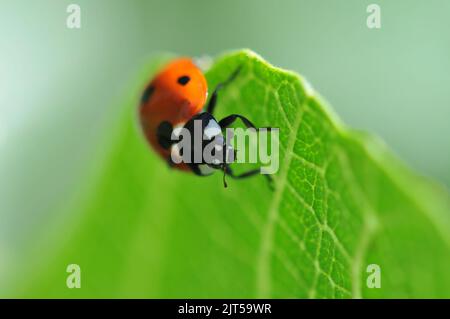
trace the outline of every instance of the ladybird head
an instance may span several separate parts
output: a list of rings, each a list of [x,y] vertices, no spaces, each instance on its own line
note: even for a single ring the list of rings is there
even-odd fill
[[[221,126],[211,114],[207,112],[203,112],[193,117],[182,127],[175,130],[175,136],[183,135],[181,139],[184,147],[189,150],[189,154],[186,154],[185,163],[200,164],[198,163],[207,164],[210,168],[221,169],[227,163],[233,162],[235,157],[235,151],[232,145],[227,141],[225,136],[223,135]],[[174,150],[178,152],[179,147]],[[178,157],[177,152],[174,156]]]

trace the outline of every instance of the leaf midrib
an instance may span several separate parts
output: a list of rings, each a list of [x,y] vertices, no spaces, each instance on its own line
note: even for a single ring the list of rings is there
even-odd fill
[[[257,278],[257,284],[256,291],[260,299],[268,297],[270,289],[270,255],[272,248],[274,227],[278,218],[279,208],[284,190],[286,186],[289,169],[293,156],[293,149],[296,141],[298,129],[299,129],[305,106],[310,97],[306,91],[305,100],[301,104],[295,118],[294,124],[289,137],[286,154],[283,163],[284,168],[281,175],[276,181],[276,187],[272,202],[271,202],[266,223],[263,228],[261,244],[259,252]]]

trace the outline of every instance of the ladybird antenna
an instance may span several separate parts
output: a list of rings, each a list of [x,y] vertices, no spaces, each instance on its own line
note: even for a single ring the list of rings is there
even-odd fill
[[[240,72],[242,68],[242,65],[239,65],[233,72],[230,76],[225,82],[224,85],[225,85],[233,81],[237,76]]]

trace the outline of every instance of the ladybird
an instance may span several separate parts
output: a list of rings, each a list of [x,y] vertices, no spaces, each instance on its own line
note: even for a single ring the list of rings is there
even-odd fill
[[[167,64],[150,82],[145,88],[141,97],[139,111],[140,123],[146,139],[152,147],[171,167],[203,176],[211,175],[215,170],[222,170],[224,187],[228,187],[224,176],[239,179],[246,178],[261,173],[259,168],[240,174],[235,174],[230,167],[226,158],[234,158],[235,151],[231,146],[226,144],[225,139],[222,132],[239,118],[247,128],[257,128],[250,120],[240,114],[232,114],[218,121],[213,115],[218,99],[218,92],[233,81],[238,75],[241,68],[239,67],[223,82],[217,85],[207,104],[208,88],[206,79],[202,72],[190,58],[178,58]],[[175,151],[177,140],[173,138],[176,129],[181,127],[188,130],[193,137],[196,120],[200,124],[203,132],[201,143],[192,142],[190,151],[194,154],[198,150],[201,155],[208,142],[214,141],[216,149],[222,150],[222,160],[217,162],[206,161],[202,158],[198,161],[174,163],[171,154]],[[206,111],[202,110],[206,104]]]

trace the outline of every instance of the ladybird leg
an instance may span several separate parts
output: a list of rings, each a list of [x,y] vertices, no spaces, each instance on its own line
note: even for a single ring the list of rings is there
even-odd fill
[[[218,92],[225,86],[227,85],[235,79],[239,73],[241,69],[240,65],[231,75],[227,80],[223,82],[218,84],[213,92],[213,93],[208,103],[207,108],[207,112],[211,114],[213,114],[217,101]]]
[[[260,173],[260,168],[255,169],[236,175],[229,166],[226,166],[225,171],[227,175],[235,179],[241,179],[253,176]]]
[[[242,179],[250,177],[261,173],[261,169],[259,168],[255,169],[236,175],[232,170],[229,165],[224,165],[224,174],[228,175],[234,179]],[[273,184],[273,180],[271,176],[267,174],[261,174],[265,176],[269,184],[270,190],[274,190]]]
[[[219,125],[223,128],[229,127],[232,124],[238,119],[241,119],[247,128],[252,128],[257,129],[253,123],[250,120],[243,116],[238,114],[233,114],[226,117],[219,121]],[[271,131],[271,127],[263,127],[263,129],[268,129],[266,130]]]
[[[226,117],[219,121],[219,125],[223,128],[229,127],[232,124],[238,119],[241,119],[245,126],[249,128],[254,128],[256,129],[255,125],[248,119],[245,117],[237,114],[233,114]]]

